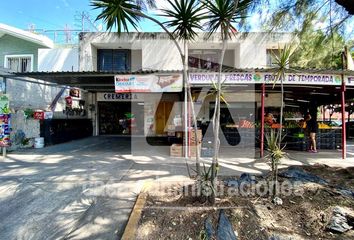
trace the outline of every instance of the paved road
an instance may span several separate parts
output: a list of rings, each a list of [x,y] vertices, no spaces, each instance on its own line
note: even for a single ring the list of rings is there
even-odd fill
[[[174,174],[169,169],[176,168],[168,164],[162,164],[154,165],[153,154],[149,154],[147,158],[135,158],[129,154],[131,150],[129,138],[103,137],[95,137],[58,145],[38,150],[29,150],[18,153],[9,154],[7,158],[0,161],[0,239],[119,239],[137,195],[144,181],[159,176],[167,176]]]
[[[136,139],[131,143],[128,138],[106,137],[92,137],[84,139],[41,149],[34,149],[21,152],[10,153],[6,159],[0,158],[0,239],[41,239],[45,240],[54,239],[119,239],[126,223],[137,195],[145,181],[158,178],[163,181],[175,181],[172,177],[180,178],[187,175],[184,159],[180,158],[172,158],[168,156],[168,146],[152,146],[144,144],[142,139]],[[220,166],[222,175],[239,175],[243,172],[258,174],[269,171],[269,165],[262,159],[254,159],[255,152],[246,151],[242,156],[242,151],[231,148],[221,150]],[[354,165],[354,158],[341,160],[339,151],[321,151],[317,154],[291,151],[290,159],[282,161],[283,166],[320,163],[335,166],[347,167]],[[349,144],[348,153],[354,153],[354,145]],[[223,159],[224,154],[232,157]],[[194,166],[194,160],[189,163]]]

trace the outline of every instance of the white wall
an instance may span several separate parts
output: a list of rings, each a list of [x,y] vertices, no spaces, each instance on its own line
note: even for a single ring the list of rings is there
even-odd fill
[[[47,110],[56,96],[63,89],[60,87],[44,85],[42,81],[31,79],[31,81],[39,82],[38,83],[34,83],[22,81],[20,80],[7,78],[7,90],[6,94],[9,96],[12,119],[11,126],[12,124],[12,136],[19,130],[23,131],[26,135],[27,139],[40,136],[39,120],[29,119],[25,121],[24,114],[24,110],[28,108],[34,110]],[[84,117],[75,115],[73,116],[68,116],[62,112],[65,108],[65,97],[69,96],[69,89],[66,89],[59,99],[54,112],[54,118],[66,118],[70,119],[79,118],[87,118],[87,116]],[[81,99],[86,100],[86,109],[88,105],[87,94],[81,91]],[[78,108],[78,99],[73,101],[73,108]]]
[[[38,71],[47,71],[51,72],[58,71],[78,71],[79,59],[78,54],[78,48],[57,48],[53,49],[38,49]]]
[[[178,50],[174,44],[165,33],[132,33],[128,34],[124,33],[119,37],[116,33],[86,33],[81,35],[80,48],[79,52],[80,60],[80,71],[91,71],[97,69],[97,49],[130,49],[132,52],[132,71],[141,69],[146,70],[182,70],[182,65]],[[239,68],[262,68],[266,67],[266,50],[269,48],[275,48],[282,47],[284,44],[292,41],[291,35],[286,33],[276,33],[272,34],[266,33],[249,33],[247,34],[240,34],[228,41],[227,50],[225,57],[225,65],[232,66]],[[200,34],[195,41],[189,43],[189,49],[221,49],[222,45],[219,36],[214,34],[210,40],[205,40],[203,34]]]
[[[142,68],[145,70],[182,70],[183,68],[182,62],[177,48],[173,42],[168,40],[145,40],[142,47]]]

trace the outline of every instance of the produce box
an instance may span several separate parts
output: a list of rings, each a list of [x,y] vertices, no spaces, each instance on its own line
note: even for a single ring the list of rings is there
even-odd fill
[[[190,143],[191,145],[195,145],[196,143],[195,136],[195,132],[196,131],[192,130],[190,132]],[[200,144],[202,140],[202,130],[197,130],[197,136],[199,145]],[[185,141],[184,137],[183,140],[184,141]]]
[[[183,148],[182,144],[172,144],[170,147],[170,156],[173,157],[182,157],[183,155]]]
[[[191,145],[193,146],[189,146],[189,150],[190,156],[191,157],[195,158],[196,156],[197,150],[197,148],[198,150],[197,145]],[[198,144],[199,148],[199,156],[201,156],[201,144]]]

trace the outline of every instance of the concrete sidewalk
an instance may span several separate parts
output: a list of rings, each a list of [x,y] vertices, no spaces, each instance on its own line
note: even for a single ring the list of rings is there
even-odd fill
[[[57,145],[40,149],[32,149],[19,152],[9,153],[7,159],[0,159],[0,239],[119,239],[125,226],[136,197],[145,182],[151,180],[158,179],[162,181],[175,181],[174,179],[187,179],[186,161],[182,158],[169,158],[169,146],[150,146],[143,141],[131,142],[128,138],[106,137],[93,137],[85,139]],[[264,159],[255,159],[259,152],[242,149],[222,148],[220,162],[221,167],[220,175],[238,175],[244,172],[259,174],[269,171],[269,166]],[[289,151],[289,158],[281,162],[285,166],[321,163],[331,166],[345,167],[354,166],[354,158],[340,160],[340,151],[321,151],[317,154]],[[202,161],[208,165],[212,160],[207,158]],[[193,167],[195,160],[188,160],[188,164]]]

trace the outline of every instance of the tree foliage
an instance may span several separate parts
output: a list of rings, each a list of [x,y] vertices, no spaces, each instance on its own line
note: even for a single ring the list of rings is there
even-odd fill
[[[341,54],[344,48],[345,42],[342,36],[336,31],[332,35],[328,36],[320,30],[315,31],[313,28],[311,28],[301,34],[299,46],[297,50],[294,54],[291,64],[292,67],[307,68],[334,69],[338,69],[342,68],[342,63]]]

